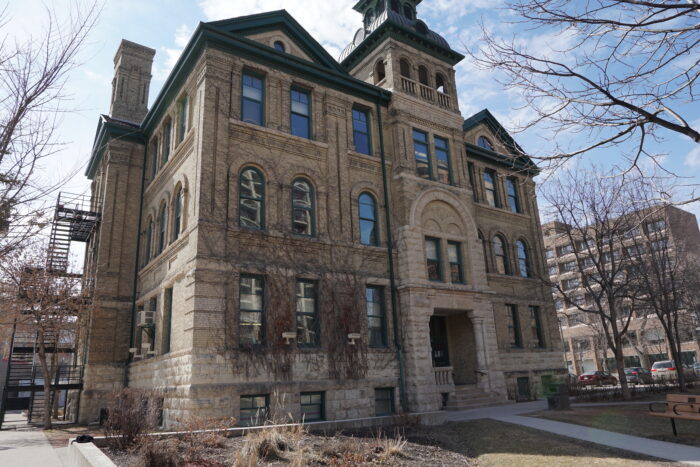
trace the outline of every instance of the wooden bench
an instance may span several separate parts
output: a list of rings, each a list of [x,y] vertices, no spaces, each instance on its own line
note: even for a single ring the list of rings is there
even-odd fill
[[[678,436],[675,423],[675,419],[695,420],[700,422],[700,395],[672,394],[667,394],[665,403],[656,402],[649,404],[649,415],[659,417],[670,418],[674,436]],[[655,404],[657,406],[664,404],[664,411],[654,409]]]

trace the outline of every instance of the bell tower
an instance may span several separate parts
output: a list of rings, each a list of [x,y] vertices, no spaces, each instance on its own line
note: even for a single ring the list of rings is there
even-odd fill
[[[355,34],[352,43],[347,46],[340,56],[341,65],[357,78],[392,91],[409,95],[446,110],[459,113],[454,66],[465,57],[453,50],[445,39],[426,25],[418,16],[417,7],[423,0],[360,0],[353,8],[363,16],[362,26]]]

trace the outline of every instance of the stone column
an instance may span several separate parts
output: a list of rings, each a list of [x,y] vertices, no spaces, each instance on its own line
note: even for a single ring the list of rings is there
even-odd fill
[[[475,338],[476,355],[477,361],[478,381],[477,385],[481,388],[491,392],[492,388],[491,381],[491,376],[489,370],[490,365],[489,364],[488,357],[485,346],[484,327],[484,319],[479,317],[471,317]]]

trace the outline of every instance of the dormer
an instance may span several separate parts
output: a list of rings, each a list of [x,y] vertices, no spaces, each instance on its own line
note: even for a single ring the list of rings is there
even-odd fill
[[[363,20],[362,27],[356,32],[352,43],[347,46],[340,56],[341,65],[355,77],[392,91],[409,95],[420,100],[457,113],[459,113],[454,66],[465,57],[453,50],[445,39],[426,25],[417,15],[416,7],[422,0],[361,0],[353,8],[362,15]]]

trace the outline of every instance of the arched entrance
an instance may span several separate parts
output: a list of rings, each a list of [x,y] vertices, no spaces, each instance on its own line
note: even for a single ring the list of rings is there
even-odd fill
[[[434,368],[442,368],[451,367],[454,385],[477,384],[477,346],[473,324],[466,311],[442,310],[436,310],[430,320],[430,332],[431,352]]]

